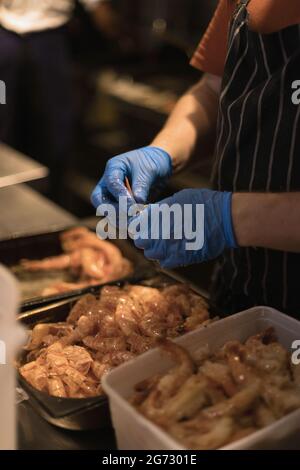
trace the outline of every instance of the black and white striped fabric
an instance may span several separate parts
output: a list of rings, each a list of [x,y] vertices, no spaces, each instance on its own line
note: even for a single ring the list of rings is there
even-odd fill
[[[258,192],[275,192],[300,191],[300,106],[292,103],[292,83],[296,80],[300,80],[300,27],[296,25],[272,34],[264,35],[250,31],[247,7],[249,0],[244,0],[239,3],[231,24],[226,63],[221,91],[215,165],[213,175],[214,182],[219,190]],[[217,305],[227,313],[232,313],[256,305],[269,305],[300,318],[300,255],[255,248],[230,250],[218,261],[213,284],[212,295]]]

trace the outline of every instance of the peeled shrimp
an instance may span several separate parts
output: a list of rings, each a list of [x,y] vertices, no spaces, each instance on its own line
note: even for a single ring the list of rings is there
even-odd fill
[[[154,417],[161,412],[158,410],[173,396],[175,395],[179,388],[195,371],[195,365],[189,354],[179,346],[169,341],[165,341],[161,343],[162,348],[170,355],[177,365],[161,378],[155,388],[149,395],[145,401],[141,406],[141,410],[149,417]]]
[[[233,382],[228,365],[220,363],[209,361],[205,361],[203,365],[202,365],[200,369],[202,373],[205,376],[214,383],[218,385],[223,389],[227,396],[231,396],[235,394],[237,390],[237,385]]]
[[[178,421],[190,418],[195,415],[196,412],[209,403],[209,395],[206,393],[209,386],[208,380],[200,373],[192,375],[188,378],[176,394],[169,399],[165,404],[160,413],[156,413],[156,422],[158,417],[161,424],[167,421],[165,420]]]
[[[176,438],[180,437],[188,448],[198,450],[210,450],[219,448],[226,444],[230,439],[236,428],[236,426],[232,418],[228,417],[224,417],[218,420],[202,419],[197,418],[186,422],[181,425],[176,424],[168,429],[171,434]]]
[[[238,416],[244,413],[250,409],[252,405],[259,396],[261,391],[261,383],[258,379],[245,386],[242,390],[238,392],[232,397],[226,400],[211,407],[206,408],[203,412],[204,415],[209,418],[215,418],[225,416]]]

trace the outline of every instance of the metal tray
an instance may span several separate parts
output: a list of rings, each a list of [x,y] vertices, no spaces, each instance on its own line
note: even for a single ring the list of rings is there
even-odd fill
[[[98,429],[111,426],[110,415],[108,403],[108,399],[104,396],[82,399],[60,398],[52,397],[45,393],[37,390],[27,383],[18,372],[18,379],[22,387],[28,394],[30,403],[35,410],[46,420],[50,423],[62,428],[73,430],[79,430]],[[39,323],[56,322],[65,320],[74,304],[82,295],[75,298],[58,302],[52,305],[45,306],[19,314],[18,320],[30,329]],[[143,280],[135,283],[154,287],[161,287],[179,282],[171,276],[165,273],[160,273],[151,279]],[[24,360],[25,352],[22,352],[17,360],[20,365]],[[94,294],[98,295],[104,286],[100,286],[94,289]],[[126,284],[126,281],[111,283],[113,285],[122,286]],[[192,290],[201,295],[203,294],[198,290],[191,286]],[[210,308],[212,316],[216,314],[214,310]]]
[[[34,259],[38,259],[61,254],[62,250],[60,242],[60,235],[64,230],[35,235],[31,235],[13,239],[5,240],[0,242],[0,262],[10,268],[12,268],[18,264],[22,258]],[[134,248],[133,244],[126,240],[115,240],[111,241],[122,251],[123,255],[131,261],[133,265],[133,272],[124,278],[133,283],[145,278],[155,275],[155,270],[152,264],[146,260],[140,252]],[[92,293],[96,292],[99,286],[97,285],[63,293],[47,296],[34,295],[21,301],[21,310],[22,312],[60,301],[64,299],[68,299],[91,292]],[[22,289],[24,283],[29,284],[39,283],[39,273],[28,273],[28,278],[26,275],[26,281],[18,276],[18,272],[14,272],[20,283]]]

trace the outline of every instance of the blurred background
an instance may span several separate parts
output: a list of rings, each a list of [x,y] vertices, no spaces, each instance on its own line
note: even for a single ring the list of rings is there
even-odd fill
[[[68,198],[63,197],[59,202],[78,216],[84,216],[94,211],[89,202],[90,193],[103,170],[107,159],[122,152],[147,145],[160,129],[179,96],[191,85],[200,78],[199,71],[194,70],[189,64],[189,59],[207,26],[218,0],[116,0],[110,2],[120,17],[120,37],[113,39],[107,37],[96,28],[90,17],[78,3],[74,16],[69,26],[69,39],[72,52],[72,74],[74,86],[76,129],[72,154],[66,174],[65,182]],[[172,189],[199,186],[199,179],[209,175],[209,161],[202,161],[198,172],[183,173],[172,181]]]
[[[72,17],[66,26],[66,34],[70,56],[70,75],[72,87],[72,119],[71,144],[62,157],[66,164],[58,171],[63,172],[62,189],[55,194],[46,193],[61,205],[79,217],[95,213],[89,202],[90,192],[102,172],[108,157],[148,144],[155,134],[160,129],[178,96],[201,77],[189,64],[189,60],[213,13],[217,0],[114,0],[106,2],[115,12],[117,21],[103,20],[97,23],[80,2],[76,1]],[[35,132],[31,116],[27,119],[28,109],[24,100],[17,103],[20,127],[13,145],[24,153],[49,165],[42,154],[43,150],[37,151],[31,150]],[[183,174],[172,183],[177,187],[200,186],[195,172],[192,176]],[[42,191],[46,191],[47,180],[36,185]],[[61,127],[60,133],[67,131]],[[47,113],[46,109],[39,112]]]
[[[81,219],[95,216],[95,211],[90,202],[90,194],[110,157],[148,144],[163,125],[179,96],[190,86],[200,79],[201,73],[189,66],[189,61],[211,18],[218,0],[54,0],[50,2],[43,0],[37,6],[33,0],[0,0],[0,79],[7,82],[7,103],[0,106],[0,140],[49,169],[48,177],[26,177],[26,188],[9,188],[0,190],[0,206],[3,220],[11,218],[12,229],[0,232],[2,239],[23,233],[51,229],[49,210],[37,200],[36,193],[44,195],[73,217]],[[209,186],[210,155],[201,148],[201,162],[172,178],[162,197],[186,187]],[[10,184],[24,180],[16,178],[16,173],[26,165],[7,148],[2,147],[0,154],[0,188],[6,186],[8,175]],[[41,15],[45,25],[43,30],[31,31],[39,24],[33,20],[29,9],[40,10],[45,8]],[[69,8],[63,25],[58,28],[49,27],[58,16],[58,7]],[[66,218],[64,224],[72,223],[74,219]],[[43,218],[45,227],[40,227]],[[21,217],[23,222],[16,226]]]

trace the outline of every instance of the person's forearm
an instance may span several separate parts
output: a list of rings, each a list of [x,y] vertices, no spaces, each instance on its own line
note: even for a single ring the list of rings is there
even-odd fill
[[[190,158],[198,142],[202,145],[215,133],[217,116],[219,93],[210,86],[206,75],[202,80],[187,92],[177,103],[166,124],[160,133],[156,137],[151,145],[163,148],[164,150],[168,152],[172,159],[174,169],[178,169],[184,166]]]
[[[232,201],[232,212],[233,224],[236,237],[239,246],[244,247],[262,247],[277,250],[296,252],[300,252],[300,191],[293,193],[234,193]]]

